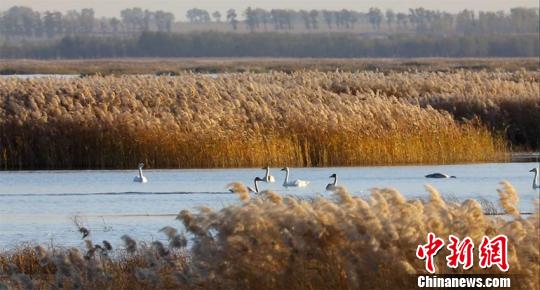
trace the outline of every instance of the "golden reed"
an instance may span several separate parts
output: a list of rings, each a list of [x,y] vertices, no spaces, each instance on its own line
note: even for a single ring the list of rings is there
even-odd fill
[[[0,169],[131,168],[143,159],[152,168],[222,167],[245,167],[266,165],[283,166],[338,166],[388,164],[477,162],[500,159],[507,143],[500,134],[492,132],[480,119],[458,120],[443,110],[434,109],[422,100],[437,97],[444,87],[446,95],[466,95],[468,86],[476,86],[474,79],[498,81],[495,73],[458,73],[440,77],[436,72],[421,76],[409,73],[394,73],[389,76],[376,73],[343,73],[297,72],[296,73],[234,74],[217,77],[183,74],[177,77],[133,76],[113,77],[91,77],[72,79],[0,79]],[[496,91],[488,85],[481,88],[487,97],[479,101],[486,103],[498,101],[499,95],[507,95],[519,101],[539,89],[521,83],[527,80],[523,77],[518,77],[518,86]],[[449,85],[457,79],[464,84],[457,87]]]

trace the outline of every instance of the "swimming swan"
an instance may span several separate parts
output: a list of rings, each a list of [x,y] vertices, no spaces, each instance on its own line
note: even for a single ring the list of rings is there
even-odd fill
[[[143,177],[142,168],[144,167],[144,163],[141,162],[138,166],[139,175],[134,177],[133,183],[134,182],[143,183],[147,183],[148,181],[146,177],[144,175]]]
[[[274,183],[275,181],[275,180],[274,176],[270,175],[269,170],[270,172],[270,170],[269,166],[266,167],[261,169],[266,170],[266,172],[265,176],[263,180],[260,180],[268,183]]]
[[[329,178],[334,178],[334,180],[331,184],[330,182],[326,187],[326,190],[329,191],[333,191],[337,188],[337,184],[338,178],[336,174],[332,174]]]
[[[456,178],[456,176],[451,176],[446,174],[440,173],[431,173],[433,174],[429,174],[424,177],[429,178]]]
[[[534,168],[529,171],[530,172],[534,172],[533,186],[532,184],[533,189],[539,189],[540,187],[540,180],[539,176],[540,170],[539,168]]]
[[[259,177],[256,177],[254,180],[254,184],[255,188],[252,188],[248,186],[247,188],[250,193],[259,193],[258,184],[259,181],[263,181],[265,180]]]
[[[281,171],[286,171],[286,174],[285,179],[283,185],[285,187],[307,187],[310,182],[308,181],[297,179],[293,181],[289,181],[289,171],[290,171],[288,167],[284,167],[286,168],[282,168]]]

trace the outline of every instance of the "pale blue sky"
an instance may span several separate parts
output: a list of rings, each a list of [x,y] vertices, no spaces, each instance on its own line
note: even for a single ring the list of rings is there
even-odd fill
[[[5,10],[12,6],[19,5],[31,7],[39,11],[52,10],[66,11],[71,9],[92,8],[96,11],[97,16],[118,16],[121,9],[131,7],[139,7],[154,10],[160,9],[173,12],[179,18],[183,19],[186,10],[195,7],[212,11],[216,10],[225,11],[229,8],[243,9],[249,6],[268,9],[275,8],[308,9],[351,9],[365,12],[370,7],[378,7],[382,9],[390,8],[396,11],[405,11],[413,7],[419,7],[454,12],[465,9],[497,11],[498,10],[508,10],[512,7],[539,7],[539,0],[441,0],[437,1],[429,0],[324,0],[299,0],[277,1],[251,0],[153,0],[65,0],[0,0],[0,10]]]

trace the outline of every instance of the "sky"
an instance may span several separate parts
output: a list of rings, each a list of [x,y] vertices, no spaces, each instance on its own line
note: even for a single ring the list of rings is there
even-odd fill
[[[64,12],[71,9],[93,8],[98,16],[118,16],[121,9],[132,7],[139,7],[151,10],[163,10],[173,12],[178,19],[185,19],[185,12],[189,9],[194,7],[211,11],[219,10],[223,12],[231,8],[243,10],[249,6],[267,9],[277,8],[300,9],[328,9],[332,10],[343,9],[350,9],[360,11],[366,11],[371,7],[377,7],[384,10],[391,9],[397,12],[406,11],[410,8],[419,7],[430,9],[454,12],[466,9],[493,11],[503,10],[507,11],[512,7],[539,7],[539,0],[377,0],[295,0],[281,1],[253,0],[126,0],[6,0],[0,0],[0,11],[5,10],[13,6],[27,6],[39,11],[55,10]]]

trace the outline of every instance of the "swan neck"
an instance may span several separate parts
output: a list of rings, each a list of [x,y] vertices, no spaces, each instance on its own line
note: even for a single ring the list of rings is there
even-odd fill
[[[338,179],[336,175],[334,178],[334,180],[333,185],[336,186],[337,184]]]
[[[540,188],[540,183],[539,179],[538,170],[536,170],[535,173],[533,183],[533,189],[536,188]]]
[[[143,168],[139,167],[139,177],[143,178],[141,177],[143,177],[142,169]]]
[[[288,183],[289,174],[289,170],[287,167],[286,172],[285,179],[285,183]]]
[[[256,179],[254,182],[255,188],[255,192],[258,193],[259,191],[258,186],[258,182]]]

